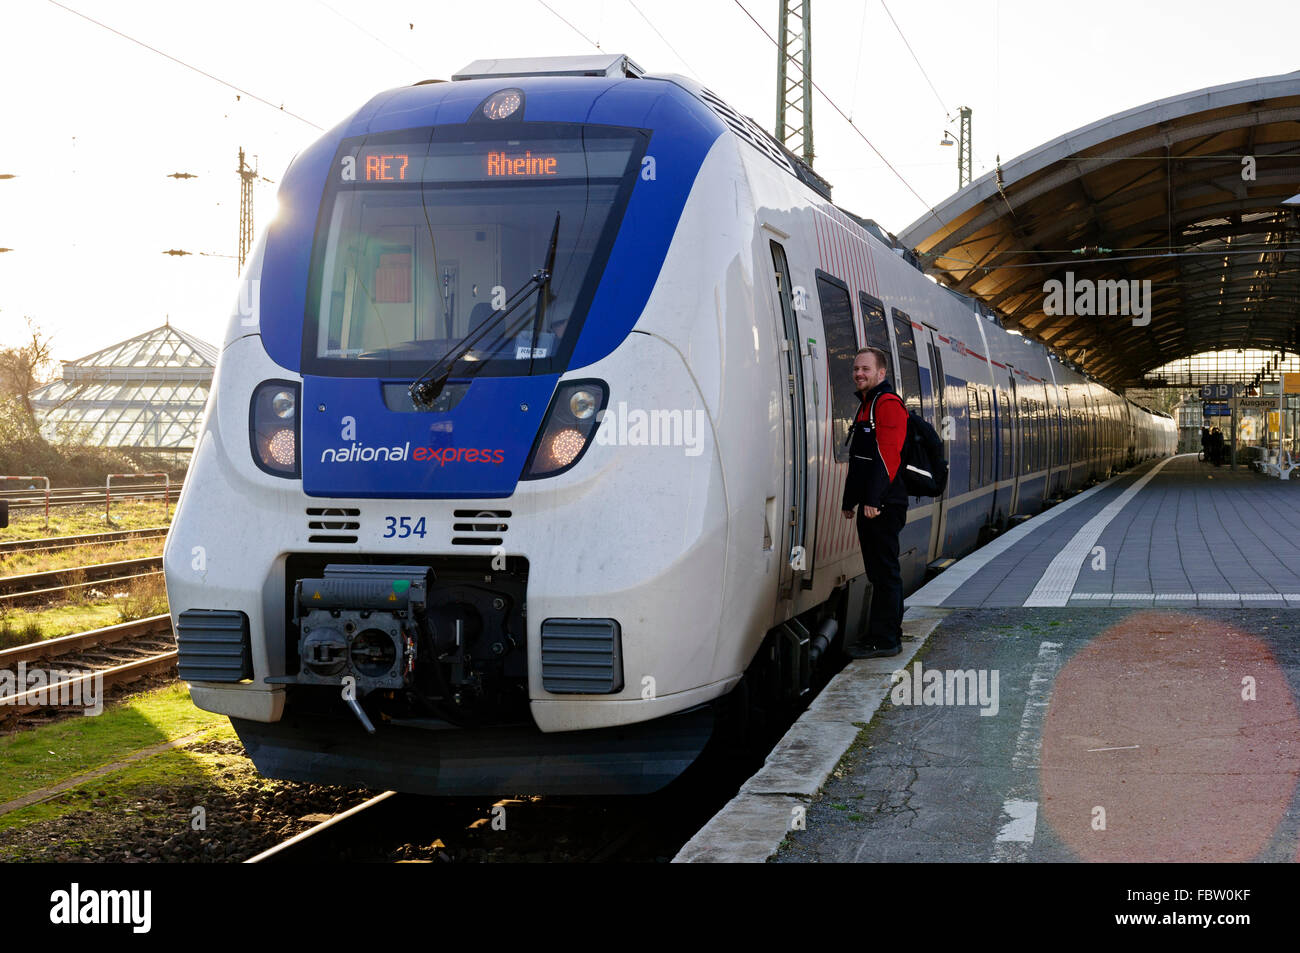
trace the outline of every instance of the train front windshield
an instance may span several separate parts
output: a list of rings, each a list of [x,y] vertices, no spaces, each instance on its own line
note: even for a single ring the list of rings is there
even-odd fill
[[[555,262],[540,329],[536,327],[538,294],[532,294],[469,352],[453,376],[542,374],[562,371],[592,298],[638,172],[648,136],[643,131],[615,127],[528,123],[514,125],[505,136],[495,125],[445,127],[347,140],[340,149],[325,197],[314,246],[303,353],[305,371],[326,376],[418,376],[462,342],[544,266],[558,215]]]

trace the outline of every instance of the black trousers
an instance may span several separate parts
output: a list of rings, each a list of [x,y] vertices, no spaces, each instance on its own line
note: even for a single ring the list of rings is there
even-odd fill
[[[906,521],[906,504],[885,504],[877,517],[867,519],[860,506],[857,515],[857,527],[866,573],[872,585],[867,639],[878,646],[896,646],[900,644],[902,635],[901,625],[904,605],[899,557],[900,549],[899,535]]]

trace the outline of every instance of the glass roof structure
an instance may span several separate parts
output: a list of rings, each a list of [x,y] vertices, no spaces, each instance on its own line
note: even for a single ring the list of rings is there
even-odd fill
[[[1295,353],[1275,350],[1242,349],[1204,352],[1177,359],[1147,372],[1143,381],[1149,386],[1172,386],[1193,387],[1204,384],[1219,383],[1258,383],[1262,381],[1278,380],[1279,371],[1292,372],[1300,371],[1300,358]]]
[[[1112,388],[1139,386],[1154,369],[1173,366],[1162,378],[1172,384],[1253,379],[1260,366],[1196,357],[1207,351],[1296,352],[1296,318],[1300,291],[1300,70],[1188,92],[1126,110],[1065,134],[999,166],[934,207],[897,236],[902,245],[915,249],[926,272],[948,287],[977,298],[1000,313],[1003,325],[1036,339]],[[1050,283],[1079,290],[1063,308]]]
[[[32,391],[30,399],[45,438],[85,445],[147,449],[190,450],[194,448],[218,356],[218,348],[167,324],[63,365],[61,378]]]

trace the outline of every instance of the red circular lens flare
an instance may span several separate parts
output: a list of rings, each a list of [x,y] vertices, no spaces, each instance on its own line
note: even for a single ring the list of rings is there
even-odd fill
[[[585,443],[585,438],[577,430],[568,429],[558,432],[551,440],[549,453],[555,468],[562,468],[573,462],[581,451]]]
[[[1040,778],[1041,815],[1064,842],[1084,860],[1116,862],[1244,862],[1254,860],[1269,842],[1292,799],[1300,766],[1300,722],[1285,675],[1263,641],[1215,619],[1170,612],[1138,612],[1110,628],[1071,658],[1055,679],[1042,735]]]

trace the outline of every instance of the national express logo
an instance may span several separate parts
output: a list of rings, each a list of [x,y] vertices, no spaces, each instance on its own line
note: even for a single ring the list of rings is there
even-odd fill
[[[356,442],[356,422],[354,417],[346,416],[341,419],[341,439],[345,445],[322,450],[320,463],[416,462],[437,463],[440,467],[452,463],[482,463],[501,464],[504,460],[503,449],[452,447],[413,447],[409,441],[399,446],[370,446]]]

